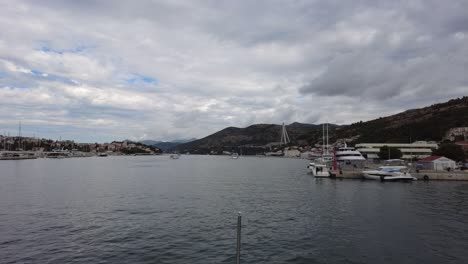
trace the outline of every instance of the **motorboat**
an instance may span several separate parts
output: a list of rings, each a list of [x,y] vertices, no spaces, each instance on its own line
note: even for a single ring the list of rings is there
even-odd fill
[[[410,181],[417,180],[417,178],[411,175],[406,167],[399,168],[395,167],[391,167],[381,166],[383,167],[379,167],[377,170],[363,171],[362,173],[364,177],[364,178],[373,180],[390,181]]]
[[[284,155],[283,151],[279,150],[275,152],[267,152],[266,151],[265,156],[276,156],[274,157],[279,156],[284,156]]]
[[[325,164],[315,163],[316,162],[311,162],[307,167],[312,175],[315,177],[320,178],[329,178],[330,176],[330,172],[328,168]]]
[[[362,172],[364,178],[366,179],[386,181],[412,181],[418,179],[410,174],[410,168],[404,165],[404,160],[393,159],[395,160],[387,160],[384,165],[375,170],[368,170]]]
[[[177,154],[171,154],[170,157],[172,159],[179,159],[179,156],[181,155]]]
[[[233,153],[231,156],[232,159],[238,159],[239,158],[239,154],[237,153]]]

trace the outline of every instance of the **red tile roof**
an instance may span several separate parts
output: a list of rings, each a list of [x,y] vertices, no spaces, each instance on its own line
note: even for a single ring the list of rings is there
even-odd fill
[[[442,157],[443,156],[431,156],[424,158],[419,161],[433,161],[438,159]]]

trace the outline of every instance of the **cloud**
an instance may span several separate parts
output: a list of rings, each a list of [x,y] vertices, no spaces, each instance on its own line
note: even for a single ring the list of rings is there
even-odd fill
[[[369,0],[346,2],[335,0],[301,1],[195,1],[159,0],[134,3],[130,1],[19,1],[3,3],[0,12],[0,131],[14,131],[20,119],[25,124],[24,134],[38,133],[52,137],[68,137],[83,141],[106,141],[125,138],[136,139],[148,138],[166,140],[205,136],[227,126],[247,126],[254,123],[326,122],[349,123],[383,116],[410,108],[423,106],[464,95],[468,92],[468,80],[465,73],[468,55],[468,25],[466,14],[468,2],[457,0],[446,3],[439,1],[402,1],[378,2]]]

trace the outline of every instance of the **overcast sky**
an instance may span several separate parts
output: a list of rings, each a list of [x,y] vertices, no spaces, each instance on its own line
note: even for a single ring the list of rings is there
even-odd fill
[[[146,139],[167,140],[205,136],[228,126],[244,127],[256,123],[327,122],[344,124],[386,116],[406,109],[424,106],[468,94],[468,1],[449,0],[406,1],[343,0],[295,1],[192,1],[165,0],[159,1],[19,1],[0,0],[0,133],[18,134],[18,121],[23,123],[23,135],[51,138],[74,139],[80,142],[100,142],[125,139]]]

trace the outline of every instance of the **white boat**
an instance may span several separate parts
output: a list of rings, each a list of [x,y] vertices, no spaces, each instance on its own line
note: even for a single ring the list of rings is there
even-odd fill
[[[171,154],[170,157],[172,159],[179,159],[179,156],[181,155],[177,154]]]
[[[310,172],[314,177],[321,178],[326,178],[330,177],[330,173],[326,165],[318,163],[312,162],[306,167],[310,170]]]
[[[355,165],[364,163],[366,159],[364,158],[360,152],[353,147],[348,147],[345,142],[344,147],[340,147],[336,152],[336,162],[342,165]]]
[[[373,180],[390,181],[410,181],[417,180],[417,178],[412,176],[409,172],[411,170],[406,166],[404,165],[404,161],[395,159],[396,160],[387,160],[384,165],[380,167],[376,170],[368,170],[362,172],[364,178]]]
[[[237,153],[233,153],[231,156],[232,159],[238,159],[239,158],[239,154]]]
[[[266,151],[265,156],[284,156],[284,155],[283,151],[279,150],[275,152],[267,152]]]
[[[98,157],[106,157],[109,155],[105,152],[100,152],[99,154],[98,152]]]

